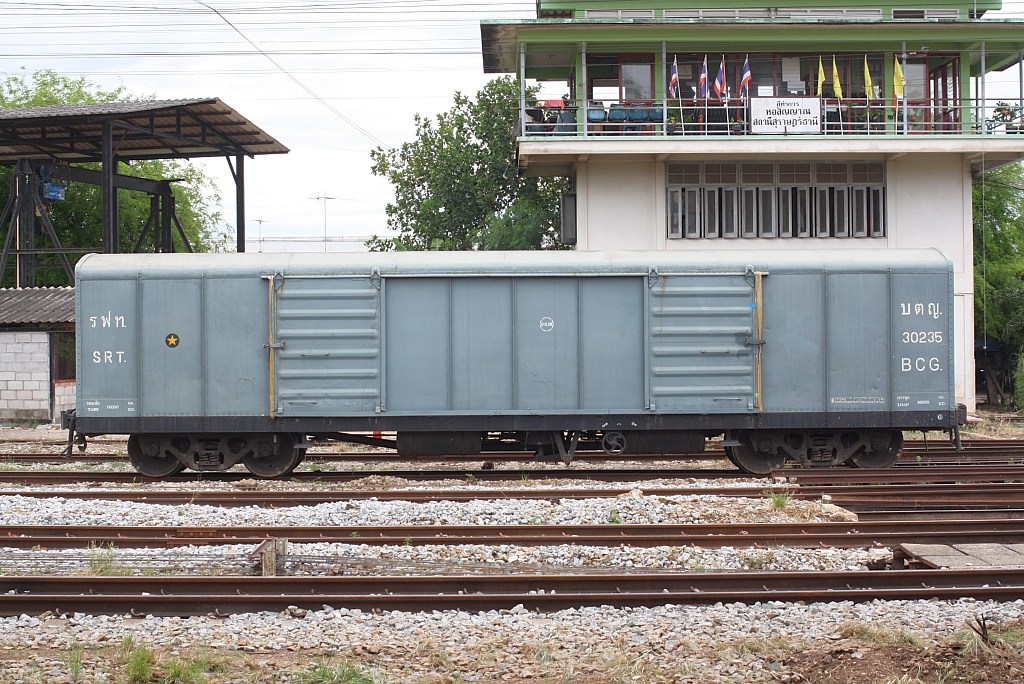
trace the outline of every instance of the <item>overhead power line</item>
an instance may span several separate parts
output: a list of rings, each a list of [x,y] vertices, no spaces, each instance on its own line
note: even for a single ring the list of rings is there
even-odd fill
[[[392,148],[368,131],[364,129],[317,94],[289,72],[241,31],[217,10],[213,7],[198,0],[193,0],[198,4],[212,11],[226,23],[248,43],[298,86],[335,115],[376,144],[387,149]]]

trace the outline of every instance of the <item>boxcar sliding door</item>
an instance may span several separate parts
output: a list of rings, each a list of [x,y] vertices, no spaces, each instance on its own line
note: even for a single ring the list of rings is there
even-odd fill
[[[380,393],[380,278],[363,277],[278,277],[266,280],[271,291],[273,331],[272,336],[273,390],[275,414],[281,416],[331,416],[373,413],[379,409]]]
[[[757,382],[755,280],[754,275],[728,274],[661,275],[650,289],[649,302],[651,408],[659,413],[737,413],[757,410]]]

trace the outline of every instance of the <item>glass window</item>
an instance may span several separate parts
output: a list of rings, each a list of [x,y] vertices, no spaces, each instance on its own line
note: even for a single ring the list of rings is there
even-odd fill
[[[742,183],[745,185],[762,185],[775,183],[775,164],[771,162],[763,163],[756,163],[746,162],[742,164]]]
[[[704,167],[705,183],[710,184],[736,184],[737,178],[737,164],[733,162],[705,162]]]
[[[672,238],[848,238],[884,237],[886,232],[884,197],[884,161],[764,162],[666,162],[668,236]]]
[[[653,69],[651,63],[641,64],[622,64],[621,69],[622,78],[623,100],[650,100],[654,98],[653,77]]]
[[[778,164],[779,184],[809,184],[811,181],[811,164],[807,162],[781,162]]]
[[[667,167],[667,181],[669,185],[700,185],[700,163],[669,163]]]

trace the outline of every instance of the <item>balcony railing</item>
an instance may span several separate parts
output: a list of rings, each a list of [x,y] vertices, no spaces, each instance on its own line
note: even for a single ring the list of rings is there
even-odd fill
[[[890,100],[799,98],[812,101],[814,114],[806,117],[757,118],[753,101],[737,99],[723,101],[713,100],[625,101],[589,101],[583,109],[573,100],[528,103],[521,108],[516,134],[529,138],[653,136],[732,136],[770,134],[809,136],[824,135],[879,136],[908,135],[993,135],[1024,134],[1024,118],[1021,105],[994,100],[964,100],[954,103],[910,99]],[[786,126],[785,121],[797,122],[793,129]]]

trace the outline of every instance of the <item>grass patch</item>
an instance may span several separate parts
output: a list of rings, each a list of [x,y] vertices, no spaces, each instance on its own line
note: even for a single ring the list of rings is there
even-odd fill
[[[82,673],[82,658],[84,649],[79,643],[72,643],[61,655],[61,659],[67,670],[69,677],[75,682],[80,681]]]
[[[763,570],[769,567],[776,557],[775,551],[770,551],[748,553],[741,556],[741,562],[747,569],[754,570]]]
[[[133,573],[130,568],[118,562],[116,558],[116,553],[112,543],[108,546],[98,546],[94,544],[90,546],[87,562],[87,567],[72,574],[96,576],[129,576]]]
[[[522,652],[524,657],[532,660],[537,663],[542,664],[553,662],[555,659],[554,653],[550,647],[540,643],[528,643],[523,645]]]
[[[301,684],[382,684],[385,680],[380,675],[361,664],[355,664],[345,661],[334,665],[331,658],[324,658],[317,661],[311,670],[300,673],[297,681]]]
[[[924,642],[904,628],[893,629],[883,626],[870,625],[856,622],[849,622],[840,626],[839,633],[842,638],[853,639],[863,642],[889,648],[893,647],[920,648],[924,646]]]
[[[126,656],[125,668],[127,679],[130,684],[149,684],[152,680],[154,675],[155,657],[153,650],[143,644],[136,644],[133,637],[128,636],[122,644],[122,650],[129,649]]]
[[[611,509],[609,514],[608,521],[611,524],[622,524],[622,519],[621,515],[617,509]]]
[[[773,490],[766,490],[761,493],[769,500],[771,508],[778,510],[785,510],[789,504],[793,499],[792,493],[788,491],[777,492]]]
[[[995,627],[989,631],[992,639],[998,641],[1000,640],[1007,645],[1019,650],[1024,648],[1024,624],[1020,621],[1014,621],[1003,625]]]
[[[789,639],[779,635],[768,637],[747,639],[738,643],[734,646],[734,650],[740,654],[755,654],[765,656],[772,656],[787,653],[793,650],[795,646],[793,642]]]

